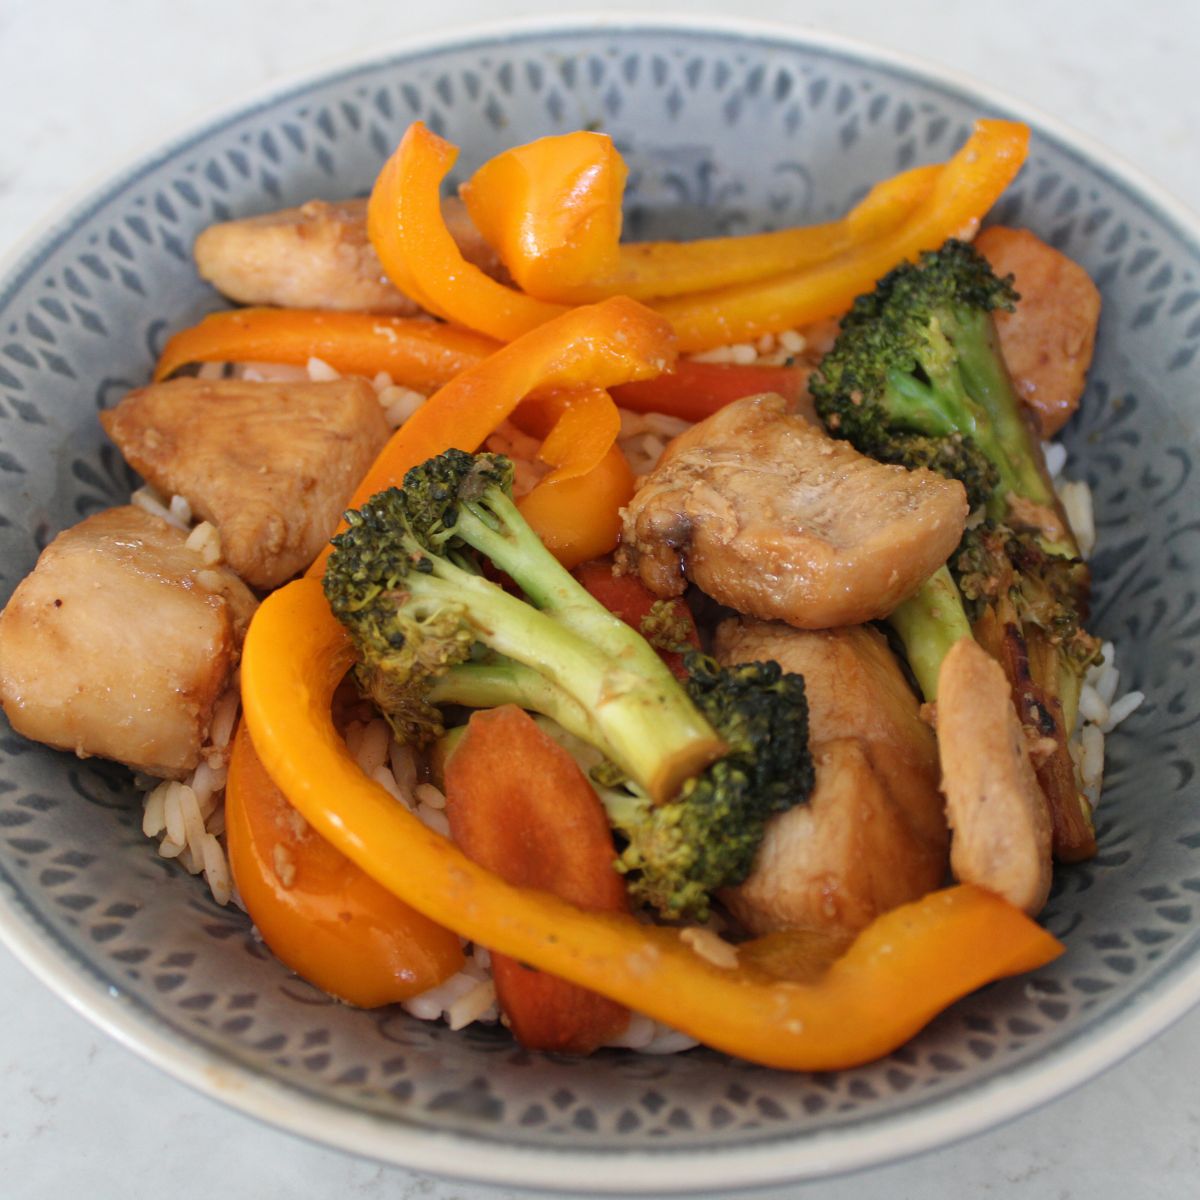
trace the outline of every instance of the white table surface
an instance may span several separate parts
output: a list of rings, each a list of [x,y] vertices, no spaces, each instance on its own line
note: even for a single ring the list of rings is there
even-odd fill
[[[516,15],[595,10],[594,2],[494,6],[481,0],[444,0],[428,6],[390,0],[177,0],[168,6],[151,0],[0,0],[0,255],[86,183],[225,102],[272,81],[397,38]],[[13,1200],[63,1196],[150,1197],[168,1189],[174,1200],[266,1200],[273,1197],[497,1198],[514,1194],[436,1180],[346,1156],[270,1129],[189,1091],[91,1028],[0,949],[0,1194]],[[1200,4],[1193,0],[1009,0],[987,5],[961,0],[742,0],[737,4],[678,0],[672,11],[785,21],[862,38],[948,66],[1029,102],[1107,145],[1195,208],[1200,205],[1198,54],[1200,50]],[[1182,1200],[1200,1195],[1200,1015],[1197,1011],[1124,1063],[1073,1094],[987,1135],[898,1165],[768,1194],[840,1200],[1018,1196],[1035,1200]]]

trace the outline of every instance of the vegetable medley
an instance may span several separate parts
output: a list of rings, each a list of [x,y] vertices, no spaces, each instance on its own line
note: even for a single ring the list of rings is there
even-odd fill
[[[129,461],[172,502],[161,518],[130,508],[60,534],[0,617],[0,698],[15,729],[52,745],[110,756],[166,780],[153,830],[213,885],[226,847],[238,897],[275,954],[304,977],[354,1005],[410,1002],[459,973],[473,947],[487,948],[499,1016],[528,1047],[586,1054],[614,1042],[638,1012],[735,1056],[786,1069],[844,1068],[890,1052],[956,999],[992,980],[1050,962],[1063,947],[1036,923],[1053,867],[1096,852],[1090,809],[1071,750],[1082,690],[1102,651],[1087,629],[1088,569],[1043,459],[1042,444],[1079,403],[1099,300],[1082,271],[1026,232],[979,227],[1026,158],[1027,128],[984,119],[954,157],[880,181],[844,217],[823,224],[685,243],[620,241],[626,166],[608,137],[584,131],[516,146],[481,165],[451,201],[441,193],[458,151],[419,122],[409,128],[365,203],[324,204],[207,229],[195,246],[199,271],[242,306],[215,313],[168,340],[151,383],[102,418]],[[34,662],[79,634],[80,569],[138,576],[148,614],[206,634],[178,636],[169,666],[145,645],[78,664],[57,695]],[[399,800],[398,777],[347,748],[348,721],[380,713],[414,777],[445,809],[433,823]],[[202,768],[224,785],[224,798],[185,818],[173,791]],[[627,455],[627,431],[645,420],[678,435],[639,465]],[[84,710],[78,697],[102,687],[129,700],[127,717]],[[241,722],[228,740],[213,732],[227,688],[240,688]],[[190,696],[186,713],[161,709],[165,694]],[[174,530],[176,502],[203,523]]]

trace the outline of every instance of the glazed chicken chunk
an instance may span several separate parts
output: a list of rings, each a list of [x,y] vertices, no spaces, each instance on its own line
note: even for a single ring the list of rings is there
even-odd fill
[[[202,231],[193,248],[199,274],[223,294],[239,303],[301,308],[347,310],[406,316],[418,313],[419,306],[389,281],[367,235],[365,199],[330,203],[315,199],[297,208],[216,224]],[[500,274],[499,259],[478,233],[460,199],[446,199],[444,213],[448,227],[465,258],[490,274]]]
[[[184,495],[195,512],[218,527],[225,561],[248,583],[263,590],[279,585],[309,564],[332,533],[354,489],[388,437],[388,426],[373,388],[363,380],[351,379],[313,383],[179,379],[132,391],[115,409],[101,414],[101,422],[134,469],[164,493]]]
[[[947,868],[948,835],[938,783],[938,760],[934,734],[920,717],[918,702],[881,634],[866,626],[807,632],[777,623],[730,620],[718,627],[713,654],[724,664],[772,660],[805,678],[816,783],[808,801],[770,819],[750,877],[721,895],[741,924],[756,935],[787,929],[852,935],[888,909],[915,899],[940,886]]]
[[[966,637],[954,645],[943,660],[938,679],[938,742],[948,817],[952,830],[951,865],[956,879],[986,887],[1032,915],[1044,906],[1052,880],[1051,823],[1048,806],[1031,762],[1025,733],[1012,703],[1010,687],[1002,667],[974,640]]]
[[[207,566],[178,529],[132,505],[100,512],[59,535],[42,553],[33,572],[18,586],[0,618],[0,701],[14,729],[22,735],[83,756],[102,755],[159,777],[183,778],[197,766],[216,702],[228,686],[256,600],[229,570]]]
[[[994,226],[979,234],[974,245],[987,259],[998,276],[1012,274],[1020,300],[1013,312],[996,312],[995,319],[1003,357],[1023,402],[1037,415],[1041,435],[1048,438],[1059,431],[1080,404],[1093,352],[1101,304],[1100,293],[1084,269],[1028,231]]]
[[[718,601],[749,615],[811,629],[857,624],[887,615],[945,561],[961,537],[968,506],[962,484],[928,471],[881,465],[790,412],[779,395],[763,395],[734,402],[673,440],[626,510],[618,561],[622,570],[636,573],[657,596],[679,596],[689,579]]]

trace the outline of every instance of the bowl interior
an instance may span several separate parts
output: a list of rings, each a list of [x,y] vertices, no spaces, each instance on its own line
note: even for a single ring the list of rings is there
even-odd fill
[[[141,806],[123,769],[52,753],[0,732],[0,926],[79,1005],[197,1083],[238,1102],[238,1082],[269,1091],[273,1119],[398,1161],[437,1166],[413,1150],[422,1138],[446,1154],[442,1169],[517,1182],[534,1176],[514,1164],[520,1156],[621,1155],[647,1169],[673,1152],[705,1152],[704,1185],[725,1180],[724,1155],[784,1150],[788,1175],[824,1169],[821,1146],[836,1137],[851,1162],[855,1140],[893,1130],[895,1153],[906,1152],[905,1127],[931,1113],[949,1112],[1101,1040],[1142,1003],[1196,970],[1195,898],[1200,889],[1200,822],[1196,810],[1198,692],[1189,681],[1200,645],[1200,494],[1194,358],[1200,337],[1197,242],[1116,174],[1052,137],[1035,135],[1030,160],[994,219],[1028,226],[1084,264],[1103,289],[1106,309],[1084,409],[1067,432],[1068,473],[1093,485],[1098,519],[1094,629],[1117,642],[1123,686],[1144,689],[1148,702],[1110,739],[1098,858],[1060,871],[1044,921],[1070,952],[1034,975],[990,987],[954,1007],[904,1049],[871,1067],[816,1076],[782,1074],[701,1050],[666,1059],[609,1051],[583,1062],[525,1053],[496,1029],[452,1033],[391,1010],[369,1013],[344,1008],[287,973],[255,939],[243,914],[214,906],[201,884],[158,856],[140,833]],[[528,33],[416,51],[320,79],[218,121],[121,176],[41,240],[0,287],[0,572],[5,597],[55,532],[127,496],[134,478],[101,432],[95,413],[144,381],[166,334],[222,304],[190,268],[190,241],[206,223],[318,197],[364,193],[407,122],[418,117],[462,147],[458,179],[495,151],[532,136],[590,126],[610,132],[631,164],[628,229],[635,238],[737,232],[839,215],[879,177],[953,153],[983,108],[972,96],[894,65],[777,37],[645,28]],[[471,1169],[459,1139],[494,1150],[497,1167]],[[594,1187],[564,1167],[559,1187]]]

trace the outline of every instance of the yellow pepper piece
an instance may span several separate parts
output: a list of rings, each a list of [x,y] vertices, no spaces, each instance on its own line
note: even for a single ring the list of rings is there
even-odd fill
[[[440,184],[457,159],[458,149],[432,132],[422,123],[417,121],[408,128],[397,149],[378,175],[368,205],[368,235],[390,280],[429,312],[506,342],[563,313],[563,307],[534,299],[489,277],[480,268],[466,261],[446,226],[440,203]]]
[[[483,238],[497,251],[516,283],[528,294],[546,299],[558,288],[585,285],[589,280],[610,276],[616,267],[622,219],[621,202],[628,169],[607,134],[580,131],[544,138],[510,149],[490,159],[458,190]],[[594,300],[621,293],[618,289],[594,293]]]
[[[360,771],[329,719],[331,696],[353,657],[348,637],[331,614],[316,580],[299,580],[275,592],[258,609],[247,636],[242,672],[243,705],[254,742],[269,774],[315,830],[397,897],[468,939],[609,997],[667,1023],[718,1049],[764,1065],[797,1070],[838,1069],[870,1061],[901,1045],[947,1005],[990,980],[1039,967],[1061,953],[1061,943],[1008,903],[976,887],[961,886],[937,892],[878,918],[815,983],[780,981],[751,966],[722,968],[698,956],[673,928],[649,928],[624,915],[583,911],[548,893],[510,885],[474,863],[446,839],[430,830]]]
[[[949,236],[972,237],[984,215],[1016,175],[1027,155],[1029,131],[1022,123],[980,119],[971,137],[941,170],[928,195],[897,228],[810,268],[761,281],[696,293],[655,303],[653,307],[673,323],[683,353],[754,339],[763,334],[799,327],[844,312],[858,294],[868,291],[880,277],[900,263],[941,245]]]

